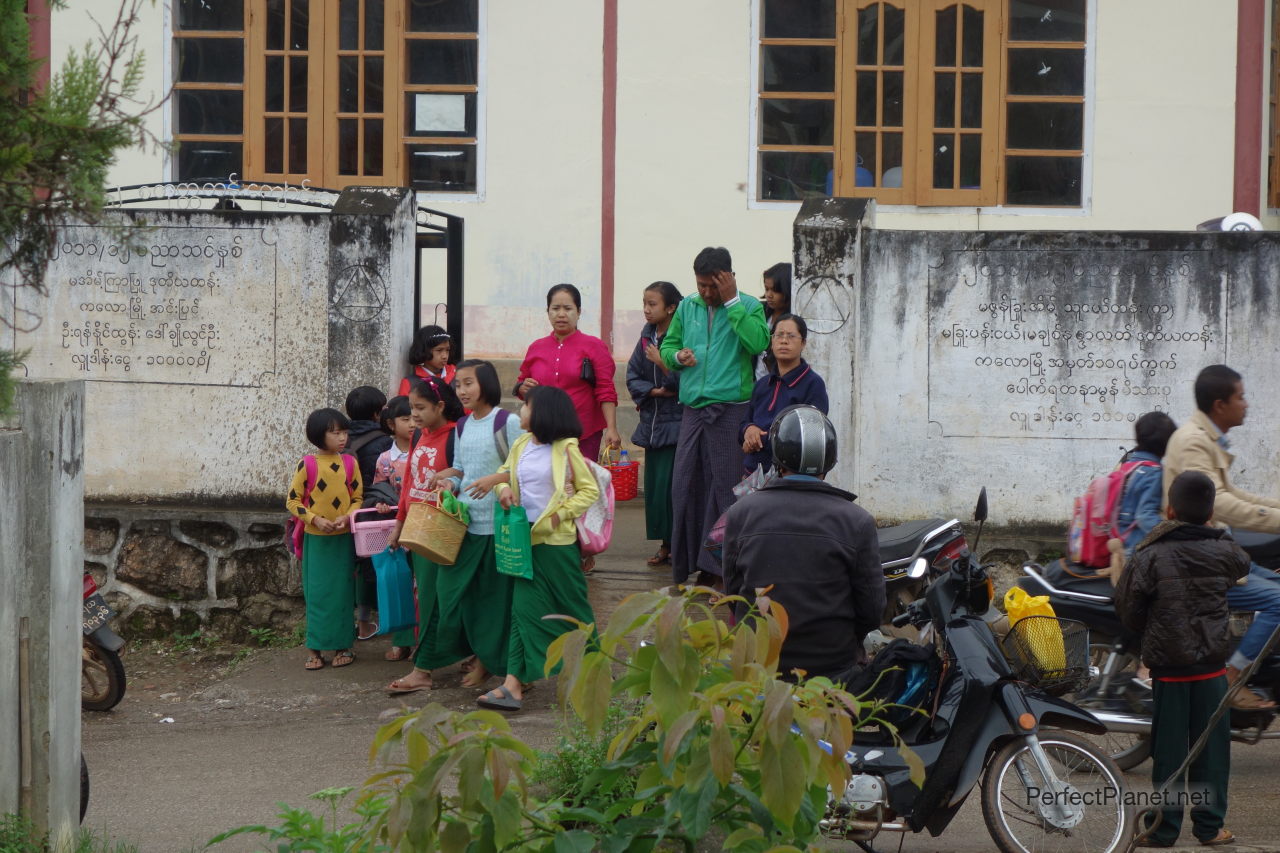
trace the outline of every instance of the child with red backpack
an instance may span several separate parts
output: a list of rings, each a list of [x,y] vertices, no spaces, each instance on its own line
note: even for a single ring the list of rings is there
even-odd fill
[[[331,666],[340,667],[351,664],[356,659],[350,648],[355,640],[355,627],[351,617],[355,602],[354,550],[349,514],[360,507],[363,489],[360,472],[353,456],[343,453],[349,438],[350,420],[335,408],[314,410],[308,417],[305,429],[307,438],[321,452],[307,455],[299,462],[291,483],[286,506],[291,517],[304,523],[301,550],[303,592],[306,608],[306,643],[309,653],[305,668],[312,671],[322,669],[327,662],[323,651],[335,651]]]

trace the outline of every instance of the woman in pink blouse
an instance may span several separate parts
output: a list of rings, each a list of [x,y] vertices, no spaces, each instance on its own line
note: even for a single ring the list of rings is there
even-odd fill
[[[581,309],[581,294],[573,284],[556,284],[547,293],[547,310],[552,329],[549,336],[534,341],[529,347],[519,371],[515,393],[522,401],[528,389],[540,385],[551,385],[567,392],[582,423],[583,432],[578,447],[585,458],[593,460],[598,458],[602,441],[612,448],[621,447],[621,439],[616,427],[617,392],[614,383],[615,362],[606,345],[598,338],[577,330]]]

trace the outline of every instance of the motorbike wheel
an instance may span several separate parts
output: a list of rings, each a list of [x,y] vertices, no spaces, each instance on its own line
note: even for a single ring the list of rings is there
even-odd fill
[[[82,824],[86,814],[89,802],[90,788],[89,776],[86,762],[82,752],[80,759],[80,787],[79,820]]]
[[[1124,803],[1125,786],[1119,770],[1100,748],[1073,733],[1046,730],[1037,737],[1057,778],[1080,796],[1069,799],[1069,816],[1060,815],[1042,800],[1049,788],[1039,773],[1025,738],[1012,739],[999,749],[989,763],[982,783],[981,802],[985,822],[998,848],[1005,853],[1025,853],[1047,849],[1100,853],[1125,849],[1131,837],[1133,816]],[[1033,796],[1032,789],[1043,792]]]
[[[1151,747],[1149,736],[1136,733],[1108,732],[1103,735],[1087,735],[1088,739],[1108,754],[1122,771],[1128,771],[1140,765],[1150,757]],[[1079,693],[1065,697],[1085,709],[1095,709],[1105,707],[1106,703],[1094,693],[1098,677],[1095,673],[1086,688]],[[1094,643],[1089,646],[1089,665],[1092,673],[1099,671],[1105,663],[1112,649],[1111,645],[1106,643]],[[1131,658],[1120,665],[1121,675],[1126,682],[1136,674],[1137,660]]]
[[[82,661],[81,698],[82,709],[94,711],[107,711],[116,706],[125,695],[126,682],[123,664],[118,653],[99,647],[86,640],[83,644]]]

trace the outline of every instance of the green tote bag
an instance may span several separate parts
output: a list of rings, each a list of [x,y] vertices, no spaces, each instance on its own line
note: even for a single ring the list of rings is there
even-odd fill
[[[517,505],[505,510],[499,505],[495,512],[495,550],[496,568],[500,573],[529,580],[533,578],[531,552],[531,527],[524,508]]]

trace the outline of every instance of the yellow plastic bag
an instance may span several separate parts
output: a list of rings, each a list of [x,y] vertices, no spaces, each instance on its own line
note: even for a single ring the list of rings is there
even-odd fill
[[[1062,673],[1066,667],[1064,640],[1061,628],[1056,621],[1036,620],[1035,624],[1036,630],[1026,632],[1025,637],[1030,649],[1041,669],[1049,673]],[[1014,586],[1005,595],[1005,606],[1011,628],[1015,629],[1020,620],[1032,616],[1057,617],[1047,596],[1031,596],[1024,589]],[[1024,632],[1029,627],[1023,626]]]

